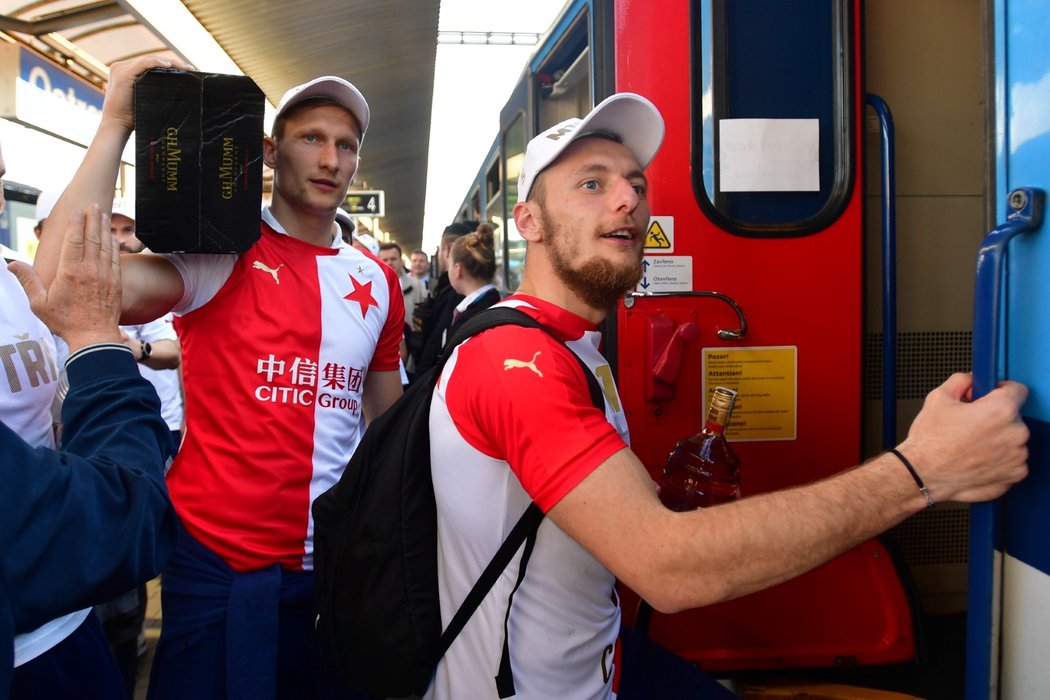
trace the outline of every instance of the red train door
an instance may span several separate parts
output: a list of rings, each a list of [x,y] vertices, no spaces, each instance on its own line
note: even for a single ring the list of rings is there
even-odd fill
[[[653,218],[646,241],[646,277],[618,311],[615,346],[619,386],[630,423],[633,447],[655,478],[675,441],[696,431],[712,387],[722,383],[741,392],[729,435],[741,460],[743,496],[813,481],[857,464],[861,456],[862,254],[863,201],[861,128],[863,113],[859,0],[614,0],[615,90],[643,93],[659,107],[667,122],[666,143],[648,171]],[[649,628],[652,637],[710,670],[829,666],[904,661],[915,653],[910,608],[888,550],[872,540],[804,576],[770,590],[727,603],[672,616],[654,615]],[[636,600],[628,590],[623,597],[629,623]]]

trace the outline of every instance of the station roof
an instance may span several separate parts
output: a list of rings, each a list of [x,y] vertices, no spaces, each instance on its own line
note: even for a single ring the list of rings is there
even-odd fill
[[[108,0],[0,0],[0,33],[43,52],[102,88],[111,63],[153,52],[184,56],[192,62],[185,45],[180,46],[172,28],[146,16],[136,8],[161,4],[183,5],[245,75],[251,76],[274,106],[287,88],[325,74],[341,75],[356,84],[370,102],[371,118],[355,188],[385,190],[386,210],[383,225],[407,250],[419,246],[422,234],[431,110],[438,31],[439,0],[303,0],[296,2],[269,0]]]

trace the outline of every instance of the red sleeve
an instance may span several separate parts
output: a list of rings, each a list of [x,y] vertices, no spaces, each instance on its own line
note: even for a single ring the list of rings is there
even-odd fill
[[[388,287],[390,301],[386,319],[374,354],[368,370],[381,371],[398,370],[400,358],[400,343],[404,336],[405,307],[401,287],[396,273],[385,264],[374,258],[383,269]]]
[[[594,407],[580,364],[570,351],[542,331],[509,325],[485,332],[461,346],[445,394],[447,408],[461,435],[476,449],[490,457],[507,462],[529,495],[546,513],[595,468],[626,445],[603,412]]]

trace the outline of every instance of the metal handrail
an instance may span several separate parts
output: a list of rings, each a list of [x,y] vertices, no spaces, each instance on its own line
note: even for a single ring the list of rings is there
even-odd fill
[[[717,333],[718,337],[724,340],[741,340],[746,336],[748,327],[747,321],[743,311],[737,303],[730,297],[722,293],[711,291],[684,291],[648,292],[628,291],[625,295],[624,303],[626,308],[632,308],[637,298],[658,297],[703,297],[719,299],[731,307],[736,314],[739,321],[739,327],[735,329],[719,329]]]
[[[1014,236],[1036,229],[1041,225],[1046,193],[1035,188],[1020,188],[1011,192],[1007,200],[1010,212],[1005,223],[989,232],[982,242],[978,252],[975,288],[972,362],[973,376],[972,398],[976,400],[992,391],[996,386],[1000,367],[999,352],[1001,325],[1003,263],[1007,244]],[[1001,548],[1002,536],[1001,530],[1002,504],[999,500],[972,505],[970,509],[970,526],[967,629],[966,697],[970,699],[987,698],[991,682],[993,642],[989,629],[993,630],[998,608],[995,551]]]
[[[883,408],[882,419],[883,449],[889,449],[897,445],[897,404],[896,387],[897,383],[896,248],[894,134],[892,115],[885,101],[877,95],[868,93],[866,102],[874,109],[880,124],[882,231],[882,308],[883,312],[882,395]]]

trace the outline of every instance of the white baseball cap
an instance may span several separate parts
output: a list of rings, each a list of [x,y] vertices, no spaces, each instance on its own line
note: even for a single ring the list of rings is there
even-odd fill
[[[609,132],[618,136],[644,169],[652,161],[663,140],[665,130],[663,118],[653,103],[644,97],[633,93],[619,93],[606,98],[582,119],[573,118],[560,122],[530,140],[527,146],[518,184],[518,202],[526,201],[537,176],[548,166],[575,140],[599,132]]]
[[[111,216],[123,216],[133,221],[136,219],[134,201],[132,200],[115,199],[112,206],[111,212]]]
[[[362,141],[369,125],[370,113],[367,102],[360,91],[351,82],[336,76],[322,76],[292,88],[285,92],[277,108],[275,121],[290,108],[310,98],[324,97],[335,101],[354,115],[361,127],[361,137]]]
[[[335,220],[349,233],[353,233],[356,229],[356,223],[353,217],[343,208],[340,207],[336,209],[335,216]]]
[[[374,255],[378,256],[380,251],[380,244],[372,235],[364,233],[352,233],[352,239],[362,245]]]

